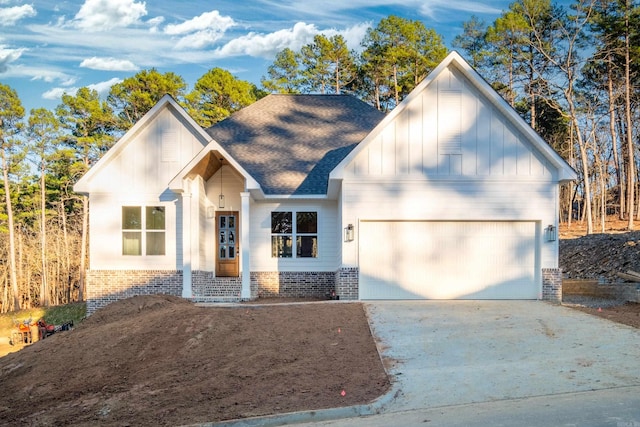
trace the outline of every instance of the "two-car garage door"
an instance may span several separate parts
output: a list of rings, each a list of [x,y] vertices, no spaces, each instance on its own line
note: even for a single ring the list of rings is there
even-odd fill
[[[488,222],[480,221],[462,222],[430,221],[361,221],[359,229],[360,299],[537,299],[540,292],[535,276],[537,245],[535,222]]]

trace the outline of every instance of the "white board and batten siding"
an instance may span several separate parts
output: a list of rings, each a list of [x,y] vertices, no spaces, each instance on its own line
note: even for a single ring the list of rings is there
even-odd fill
[[[352,223],[357,227],[355,241],[342,243],[343,265],[360,267],[360,298],[539,298],[541,291],[541,267],[557,267],[557,242],[543,242],[543,227],[557,222],[557,170],[455,67],[449,66],[405,106],[345,167],[342,186],[342,224]]]
[[[181,198],[167,189],[167,184],[206,144],[193,134],[172,108],[168,107],[160,112],[134,135],[128,135],[128,140],[90,181],[91,202],[90,206],[91,236],[91,269],[125,270],[130,269],[182,269],[182,247],[176,247],[176,242],[182,242]],[[122,256],[122,206],[164,206],[166,215],[166,256]]]
[[[340,241],[336,237],[336,231],[338,227],[338,210],[336,201],[329,200],[307,201],[295,201],[277,203],[251,200],[250,234],[251,238],[250,255],[251,253],[250,266],[251,271],[268,272],[272,271],[289,272],[335,272],[340,265],[336,255]],[[318,215],[318,256],[314,258],[275,258],[271,256],[271,213],[275,211],[316,211]]]

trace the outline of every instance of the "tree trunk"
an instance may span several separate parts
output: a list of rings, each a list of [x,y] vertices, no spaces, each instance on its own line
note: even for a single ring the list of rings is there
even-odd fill
[[[635,160],[632,133],[631,104],[630,52],[629,0],[625,2],[626,9],[625,12],[625,107],[626,131],[627,153],[627,195],[628,217],[628,223],[627,227],[630,231],[634,229],[634,218],[635,178]]]
[[[615,127],[616,118],[615,113],[615,102],[613,92],[613,81],[610,58],[607,58],[607,80],[609,104],[609,130],[611,138],[611,141],[616,180],[616,187],[618,191],[619,213],[619,219],[624,219],[624,202],[625,200],[623,191],[619,158],[617,146],[617,135]]]
[[[70,264],[71,266],[70,257],[69,244],[66,220],[66,214],[65,209],[64,200],[61,200],[59,204],[59,214],[61,219],[63,236],[63,242],[64,266],[64,273],[63,271],[64,278],[63,282],[65,286],[66,298],[68,303],[72,301],[72,286],[71,273]]]
[[[41,225],[40,229],[41,237],[41,263],[42,269],[41,278],[40,305],[45,307],[50,305],[49,296],[49,290],[47,266],[46,251],[47,240],[46,237],[46,196],[45,175],[44,160],[41,169],[41,177],[40,181],[41,191]]]
[[[9,168],[6,156],[6,152],[3,147],[0,151],[2,158],[3,180],[5,193],[6,211],[8,219],[9,245],[9,262],[11,286],[13,294],[13,310],[20,310],[20,298],[18,286],[16,259],[15,236],[15,231],[12,206],[11,201],[11,191],[9,182],[8,171]]]

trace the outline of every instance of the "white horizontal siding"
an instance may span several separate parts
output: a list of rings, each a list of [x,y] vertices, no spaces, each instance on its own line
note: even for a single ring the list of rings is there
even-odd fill
[[[317,271],[336,271],[339,265],[336,254],[339,250],[338,245],[340,241],[340,236],[337,232],[338,228],[338,210],[336,201],[295,201],[279,203],[257,202],[252,200],[251,205],[250,230],[251,240],[250,254],[251,258],[251,271],[281,271],[294,272]],[[271,211],[318,211],[318,258],[271,258]]]
[[[177,246],[176,229],[182,229],[176,214],[176,206],[181,204],[181,200],[177,196],[171,197],[165,194],[162,200],[155,194],[144,194],[137,197],[124,197],[118,194],[92,194],[90,201],[90,241],[90,268],[95,270],[106,269],[112,270],[145,269],[166,269],[170,270],[181,269],[181,247]],[[166,254],[162,256],[122,256],[122,206],[165,206],[165,244]]]

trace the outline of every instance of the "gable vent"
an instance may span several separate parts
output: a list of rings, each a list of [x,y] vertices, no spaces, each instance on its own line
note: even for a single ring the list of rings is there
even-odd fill
[[[178,149],[177,132],[173,131],[163,131],[161,135],[161,152],[162,150],[161,158],[162,162],[174,162],[178,161]]]
[[[461,145],[461,120],[462,92],[459,90],[441,90],[439,93],[438,126],[438,148],[439,154],[462,154]]]

